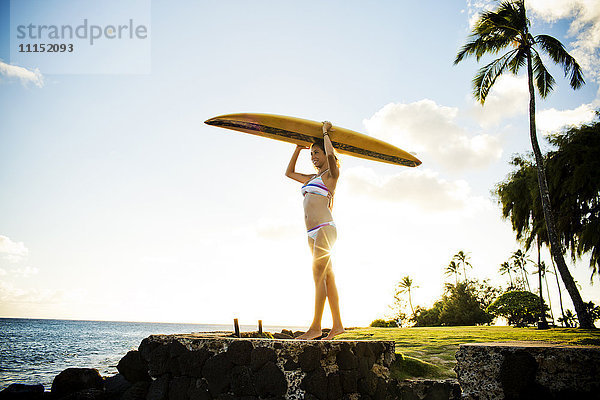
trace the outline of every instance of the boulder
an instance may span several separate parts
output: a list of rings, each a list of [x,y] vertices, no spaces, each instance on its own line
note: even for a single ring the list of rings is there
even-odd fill
[[[41,384],[31,385],[16,383],[10,385],[1,391],[0,392],[0,400],[17,400],[42,399],[44,395],[44,386]]]
[[[59,398],[67,395],[73,393],[88,389],[104,390],[104,381],[97,369],[87,368],[68,368],[60,373],[54,378],[51,389],[52,395]]]
[[[321,350],[316,346],[309,346],[304,348],[298,357],[298,361],[300,365],[302,371],[309,372],[315,369],[320,366]]]
[[[139,351],[136,350],[130,351],[118,362],[117,369],[126,380],[132,383],[143,381],[149,382],[151,378],[148,372],[148,364],[141,356]]]
[[[283,372],[274,362],[269,361],[262,366],[255,376],[255,385],[256,392],[260,397],[264,398],[272,396],[282,396],[286,394],[288,384],[285,376]]]
[[[126,380],[124,376],[120,374],[115,374],[115,375],[105,378],[104,382],[104,386],[107,393],[116,395],[120,395],[132,386],[132,383]]]

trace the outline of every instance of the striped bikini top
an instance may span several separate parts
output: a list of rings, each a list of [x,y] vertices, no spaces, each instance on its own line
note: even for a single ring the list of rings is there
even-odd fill
[[[321,177],[327,170],[322,173],[316,176],[310,180],[304,185],[303,185],[301,189],[301,193],[305,196],[310,193],[311,194],[315,194],[327,197],[331,199],[332,195],[324,183]]]

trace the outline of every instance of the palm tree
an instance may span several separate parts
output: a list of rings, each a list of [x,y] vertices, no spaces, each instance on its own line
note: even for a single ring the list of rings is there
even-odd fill
[[[531,291],[527,276],[528,276],[528,272],[526,268],[527,258],[525,253],[519,249],[511,255],[511,259],[516,270],[520,272],[523,280],[526,284],[528,291]]]
[[[541,240],[538,235],[537,242],[537,250],[538,260],[537,264],[538,268],[539,291],[540,305],[540,320],[538,323],[538,329],[548,329],[548,324],[546,320],[546,315],[544,307],[542,284],[542,277],[543,273],[545,267],[542,266],[541,257]],[[549,298],[549,292],[548,295]]]
[[[449,264],[445,269],[445,275],[450,275],[454,274],[455,276],[455,284],[458,285],[458,281],[459,267],[457,263],[453,260],[451,260]]]
[[[553,265],[554,273],[556,280],[558,290],[560,307],[561,309],[561,313],[563,320],[566,318],[564,308],[563,309],[562,293],[559,281],[558,274],[556,270],[556,266],[554,262],[555,261],[551,259]],[[556,320],[560,322],[560,318]]]
[[[503,275],[507,274],[509,275],[510,283],[510,287],[514,287],[511,272],[513,268],[510,264],[509,262],[504,262],[500,265],[499,270],[500,274]]]
[[[465,282],[467,282],[466,266],[471,267],[473,267],[472,266],[468,260],[469,258],[468,253],[463,252],[465,251],[460,250],[458,253],[453,256],[453,260],[457,261],[459,265],[462,265],[465,278]]]
[[[502,1],[496,10],[483,13],[476,22],[471,36],[473,40],[464,45],[455,58],[454,65],[469,56],[475,56],[478,62],[485,53],[496,54],[509,46],[514,48],[480,69],[473,80],[474,97],[483,105],[488,94],[499,76],[508,71],[516,75],[522,67],[526,66],[529,95],[529,116],[530,138],[537,166],[537,174],[545,221],[550,244],[550,250],[576,310],[581,328],[593,328],[593,324],[578,290],[563,257],[564,250],[557,234],[542,155],[537,139],[535,115],[535,97],[534,80],[540,97],[544,98],[552,91],[555,81],[543,63],[538,49],[546,53],[553,62],[560,65],[565,73],[570,79],[570,86],[575,90],[585,84],[581,68],[573,57],[569,55],[560,41],[551,36],[545,35],[533,36],[529,30],[530,22],[526,15],[524,0]]]
[[[553,273],[549,270],[544,261],[540,261],[542,262],[539,265],[539,269],[541,270],[542,276],[543,279],[545,284],[547,296],[552,322],[554,323],[555,319],[553,313],[551,299],[548,282],[547,275]]]
[[[398,284],[397,291],[397,293],[403,294],[406,293],[408,294],[408,299],[412,314],[414,315],[414,309],[412,305],[411,296],[411,290],[418,287],[419,286],[413,286],[413,280],[408,276],[404,276]]]

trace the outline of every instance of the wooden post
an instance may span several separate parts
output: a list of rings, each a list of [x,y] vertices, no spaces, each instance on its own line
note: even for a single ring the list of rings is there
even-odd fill
[[[261,334],[263,333],[262,320],[258,320],[258,333]]]
[[[240,330],[238,320],[236,317],[234,320],[234,324],[235,336],[239,338],[241,337],[240,334]]]

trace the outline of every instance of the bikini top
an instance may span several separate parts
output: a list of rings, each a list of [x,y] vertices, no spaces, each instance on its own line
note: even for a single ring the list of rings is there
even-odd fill
[[[311,194],[315,194],[327,197],[330,199],[333,197],[331,193],[324,183],[321,177],[327,170],[322,173],[316,176],[310,180],[304,185],[303,185],[301,189],[301,193],[305,196],[309,193]]]

